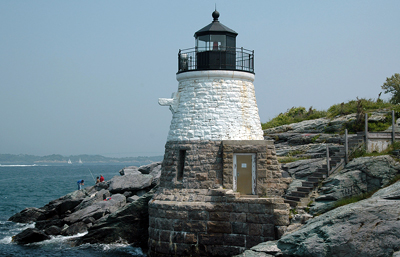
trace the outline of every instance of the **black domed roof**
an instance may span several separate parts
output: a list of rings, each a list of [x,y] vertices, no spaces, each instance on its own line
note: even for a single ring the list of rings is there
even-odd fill
[[[213,22],[196,32],[194,36],[197,38],[199,36],[203,35],[216,34],[227,35],[231,35],[236,37],[238,34],[238,33],[231,29],[227,27],[218,21],[219,16],[219,12],[215,10],[212,14],[213,20],[214,18]]]

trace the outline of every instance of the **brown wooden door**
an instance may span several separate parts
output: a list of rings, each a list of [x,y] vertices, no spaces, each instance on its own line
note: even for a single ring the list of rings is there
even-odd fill
[[[252,155],[243,155],[237,154],[236,156],[237,178],[237,191],[241,193],[241,194],[248,195],[252,194]]]

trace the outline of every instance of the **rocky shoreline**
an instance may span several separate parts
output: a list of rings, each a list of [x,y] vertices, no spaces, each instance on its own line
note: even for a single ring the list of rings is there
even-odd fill
[[[83,236],[78,238],[71,244],[124,242],[139,247],[146,248],[148,231],[148,202],[152,197],[161,175],[161,162],[138,167],[133,166],[121,169],[120,174],[107,181],[102,182],[90,187],[75,191],[51,202],[40,208],[27,208],[9,218],[9,222],[30,223],[35,222],[35,227],[26,229],[13,237],[13,241],[18,244],[26,244],[46,240],[53,236],[59,235],[68,236],[88,232]]]
[[[264,242],[249,249],[237,256],[302,256],[306,257],[311,256],[400,256],[400,220],[399,216],[400,198],[400,181],[393,183],[400,175],[400,163],[390,155],[355,158],[343,168],[322,181],[309,197],[309,204],[290,209],[290,225],[275,226],[277,240]],[[129,167],[121,170],[120,174],[108,181],[66,195],[49,203],[41,208],[28,208],[10,218],[10,221],[25,223],[35,222],[35,228],[30,228],[13,237],[13,241],[19,244],[24,244],[45,240],[54,235],[74,235],[80,233],[87,233],[73,240],[72,244],[124,242],[139,247],[146,251],[149,237],[149,202],[153,197],[158,185],[161,173],[161,162],[138,167]],[[317,170],[326,165],[326,148],[333,149],[340,148],[343,143],[343,137],[337,134],[325,134],[322,128],[328,124],[334,130],[353,117],[349,114],[347,118],[338,118],[335,122],[322,120],[310,121],[288,125],[265,131],[265,139],[275,139],[275,146],[278,158],[297,157],[301,160],[281,164],[282,177],[291,182],[286,192],[294,190]],[[372,197],[333,209],[334,205],[338,200],[373,192]]]

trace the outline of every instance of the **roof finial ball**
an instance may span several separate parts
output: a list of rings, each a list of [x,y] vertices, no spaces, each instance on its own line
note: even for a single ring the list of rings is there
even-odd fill
[[[220,15],[218,11],[216,10],[212,13],[212,17],[214,18],[214,21],[218,21],[218,19]]]

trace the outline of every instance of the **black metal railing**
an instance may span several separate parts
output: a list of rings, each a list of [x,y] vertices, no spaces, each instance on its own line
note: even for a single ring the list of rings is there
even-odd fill
[[[226,48],[213,50],[197,48],[191,48],[189,49],[179,50],[178,57],[178,73],[189,71],[202,70],[233,70],[244,71],[254,73],[254,51],[249,50],[242,48]]]

